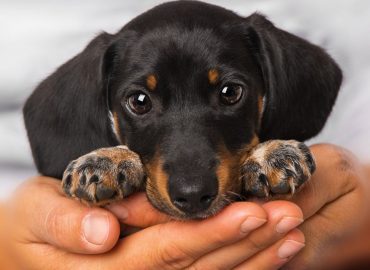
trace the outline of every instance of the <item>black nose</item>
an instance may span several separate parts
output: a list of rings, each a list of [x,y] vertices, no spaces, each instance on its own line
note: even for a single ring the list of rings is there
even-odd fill
[[[169,191],[171,200],[173,204],[180,210],[186,213],[194,213],[203,211],[209,208],[209,207],[217,196],[218,187],[216,178],[211,181],[203,181],[201,180],[196,183],[188,183],[185,181],[177,181],[174,183],[169,185]]]

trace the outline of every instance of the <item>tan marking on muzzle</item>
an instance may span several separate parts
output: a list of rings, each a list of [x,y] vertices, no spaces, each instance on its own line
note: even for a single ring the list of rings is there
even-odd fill
[[[220,146],[218,152],[218,156],[220,163],[216,171],[219,183],[219,194],[224,194],[229,191],[239,193],[241,188],[240,175],[240,166],[250,154],[252,149],[259,143],[259,138],[255,134],[251,141],[240,150],[234,153],[230,152],[224,144]]]
[[[173,211],[182,214],[172,203],[168,191],[168,185],[169,177],[167,173],[163,169],[163,160],[160,156],[158,150],[154,157],[146,164],[146,168],[148,177],[147,182],[147,193],[150,198],[155,201],[157,205],[164,205],[169,208]]]
[[[218,152],[218,158],[220,163],[216,170],[216,174],[218,179],[219,187],[219,194],[224,194],[230,191],[235,192],[239,192],[240,188],[239,177],[239,163],[240,155],[232,153],[227,149],[225,145],[220,145]]]
[[[257,146],[259,143],[259,139],[257,135],[255,134],[250,142],[244,146],[241,150],[239,150],[238,154],[240,157],[240,165],[244,163],[245,159],[249,157],[253,148]]]

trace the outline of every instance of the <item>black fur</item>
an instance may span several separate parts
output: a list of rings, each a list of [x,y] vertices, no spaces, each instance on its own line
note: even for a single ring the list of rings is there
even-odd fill
[[[25,121],[37,169],[43,174],[59,178],[70,161],[97,148],[116,145],[120,143],[113,133],[108,115],[109,110],[116,112],[119,117],[121,140],[133,151],[139,154],[145,164],[152,159],[159,148],[165,171],[170,175],[170,183],[198,185],[197,178],[210,184],[216,177],[214,169],[220,161],[217,155],[220,145],[225,145],[230,152],[234,153],[249,143],[255,134],[263,141],[275,138],[305,140],[317,134],[323,127],[335,101],[342,80],[341,71],[331,57],[320,48],[298,37],[277,28],[262,15],[256,14],[244,18],[226,9],[195,1],[176,1],[157,6],[134,19],[114,35],[104,33],[95,38],[80,54],[65,64],[40,84],[28,100],[24,108]],[[126,102],[128,96],[138,91],[142,91],[151,97],[153,104],[152,112],[140,116],[134,115],[127,109]],[[225,84],[237,84],[242,86],[245,90],[240,102],[232,106],[225,106],[219,102],[219,90]],[[159,80],[155,91],[149,92],[145,85],[145,77],[149,74],[155,74]],[[220,82],[215,85],[208,84],[207,72],[212,67],[220,71]],[[259,119],[258,100],[261,95],[267,97],[261,125]]]
[[[104,54],[113,36],[104,33],[100,35],[89,44],[84,51],[66,63],[40,84],[24,105],[24,116],[33,155],[38,170],[45,175],[61,178],[63,172],[69,162],[79,156],[100,147],[117,144],[117,140],[113,136],[110,129],[110,124],[107,117],[108,113],[106,87],[103,82],[104,72],[102,67]]]
[[[266,109],[263,116],[260,136],[261,140],[276,139],[292,139],[304,141],[318,134],[323,127],[336,99],[342,80],[342,73],[336,63],[320,48],[298,37],[277,28],[263,16],[255,14],[246,19],[250,25],[249,31],[250,45],[255,48],[257,58],[264,78],[266,93]]]

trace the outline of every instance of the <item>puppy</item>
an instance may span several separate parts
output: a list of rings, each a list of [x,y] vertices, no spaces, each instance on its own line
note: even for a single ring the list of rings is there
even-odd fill
[[[67,195],[94,205],[102,205],[125,197],[137,191],[145,190],[149,200],[156,208],[178,219],[205,218],[216,213],[229,203],[240,198],[247,199],[253,196],[268,198],[293,193],[308,179],[315,169],[314,160],[308,148],[301,142],[314,136],[323,128],[337,96],[342,78],[340,69],[331,57],[320,48],[298,37],[277,28],[261,14],[254,14],[245,18],[223,8],[197,1],[176,1],[160,5],[135,18],[115,34],[101,33],[79,54],[63,65],[41,83],[27,101],[24,107],[25,122],[35,162],[41,174],[63,179],[62,186]]]

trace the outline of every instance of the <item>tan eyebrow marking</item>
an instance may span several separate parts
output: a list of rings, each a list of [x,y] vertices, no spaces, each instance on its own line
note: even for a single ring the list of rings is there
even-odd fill
[[[215,69],[210,69],[208,73],[208,77],[210,84],[214,84],[213,85],[217,83],[218,81],[219,76],[219,72]]]
[[[148,86],[149,90],[153,90],[151,91],[155,90],[155,89],[157,85],[157,78],[152,74],[148,76],[146,80],[147,88]]]

